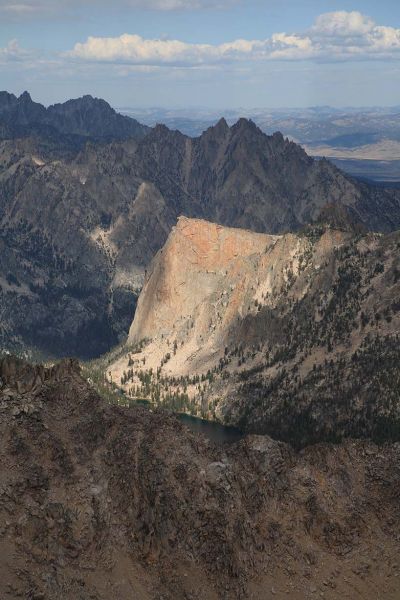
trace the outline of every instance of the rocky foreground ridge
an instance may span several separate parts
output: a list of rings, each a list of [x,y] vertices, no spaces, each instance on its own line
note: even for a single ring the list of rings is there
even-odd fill
[[[399,234],[356,234],[324,226],[309,228],[300,233],[275,236],[222,227],[202,220],[181,218],[150,266],[125,349],[109,368],[113,382],[124,389],[129,396],[149,399],[158,405],[190,412],[240,427],[250,432],[265,433],[298,445],[346,436],[371,436],[375,439],[400,439],[400,238]]]
[[[287,445],[263,436],[249,436],[236,444],[221,447],[191,433],[171,415],[138,407],[129,409],[106,405],[81,376],[76,362],[65,361],[50,368],[32,366],[8,356],[0,362],[0,597],[5,600],[20,598],[40,600],[132,600],[192,600],[289,598],[296,600],[315,599],[398,599],[399,583],[400,517],[398,504],[400,444],[378,446],[366,441],[348,441],[338,446],[323,444],[296,453]]]

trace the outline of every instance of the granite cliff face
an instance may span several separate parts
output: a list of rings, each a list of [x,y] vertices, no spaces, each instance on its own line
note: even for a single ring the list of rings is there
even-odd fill
[[[214,418],[250,431],[264,433],[301,445],[316,441],[350,436],[400,440],[399,366],[400,286],[400,234],[384,236],[376,234],[357,235],[324,227],[311,228],[297,235],[274,236],[221,227],[204,221],[181,218],[165,245],[152,262],[142,291],[124,355],[116,360],[111,368],[112,379],[133,397],[147,397],[156,403]]]
[[[126,409],[106,404],[80,375],[77,363],[66,361],[50,368],[33,366],[9,357],[0,361],[0,597],[5,600],[19,597],[52,600],[132,600],[215,600],[285,598],[303,600],[318,597],[372,600],[381,595],[389,600],[398,600],[400,519],[398,497],[400,456],[398,443],[380,448],[369,442],[347,442],[340,446],[319,445],[296,454],[290,447],[264,436],[249,436],[236,444],[218,447],[201,436],[196,436],[177,420],[162,411],[151,412],[141,407]]]
[[[214,346],[217,350],[223,348],[224,336],[237,320],[239,315],[247,314],[247,283],[257,269],[255,257],[273,249],[280,239],[277,235],[258,234],[245,230],[226,228],[206,221],[181,217],[170,235],[166,244],[159,252],[149,268],[135,318],[129,333],[128,344],[140,343],[143,339],[153,339],[158,348],[167,348],[167,343],[174,331],[186,332],[184,337],[175,339],[179,347],[174,361],[183,372],[190,373],[194,366],[194,338],[198,341],[196,360],[201,360],[198,354],[209,356]],[[290,250],[284,260],[290,260]]]
[[[266,136],[252,123],[243,119],[231,128],[223,120],[194,140],[160,125],[152,130],[137,129],[137,123],[118,115],[102,101],[87,97],[44,109],[26,94],[18,98],[3,92],[0,96],[0,200],[0,239],[2,258],[0,273],[1,346],[19,348],[36,346],[47,355],[98,356],[125,338],[133,318],[136,299],[143,282],[144,273],[154,255],[163,246],[178,216],[198,217],[227,226],[243,227],[261,233],[275,234],[299,229],[306,223],[322,221],[353,231],[370,229],[384,231],[400,228],[400,201],[397,193],[357,183],[340,172],[327,161],[313,161],[303,150],[280,135]]]

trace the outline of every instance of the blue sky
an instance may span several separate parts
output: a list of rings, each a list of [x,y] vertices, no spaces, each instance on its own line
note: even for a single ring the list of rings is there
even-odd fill
[[[46,104],[89,93],[103,97],[115,106],[156,106],[175,107],[204,106],[215,108],[308,106],[326,104],[335,106],[400,105],[400,2],[393,0],[357,0],[340,2],[324,0],[116,0],[111,3],[106,0],[63,0],[0,0],[0,63],[1,87],[15,93],[28,89],[34,98]]]

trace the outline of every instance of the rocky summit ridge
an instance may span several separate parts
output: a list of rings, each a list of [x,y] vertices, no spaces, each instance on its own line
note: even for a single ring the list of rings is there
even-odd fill
[[[132,137],[138,139],[145,136],[149,129],[132,118],[118,114],[106,101],[88,95],[46,107],[39,103],[33,101],[30,94],[26,91],[18,97],[3,90],[0,94],[0,138],[7,139],[29,135],[44,136],[52,136],[56,134],[68,136],[76,136],[76,143],[80,143],[78,137],[100,139],[126,139]],[[58,142],[63,143],[62,136]]]
[[[51,367],[33,366],[11,357],[0,360],[0,597],[4,600],[27,598],[38,600],[110,600],[216,600],[282,598],[309,600],[317,597],[371,600],[381,595],[389,600],[398,600],[399,552],[399,444],[380,447],[366,441],[348,441],[339,446],[324,444],[296,453],[289,446],[264,436],[250,436],[235,444],[221,447],[193,433],[165,411],[150,411],[138,406],[128,409],[106,404],[82,377],[76,362],[66,361]]]

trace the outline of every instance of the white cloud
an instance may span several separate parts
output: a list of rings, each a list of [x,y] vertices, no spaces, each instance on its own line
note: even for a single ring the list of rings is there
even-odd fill
[[[31,4],[23,3],[8,3],[0,2],[0,9],[2,13],[18,16],[18,15],[22,15],[22,16],[40,11],[40,5]]]
[[[28,51],[23,49],[19,46],[18,41],[14,39],[9,42],[6,47],[0,49],[0,64],[4,64],[14,62],[21,62],[30,59],[33,55]]]
[[[238,57],[254,55],[258,51],[262,51],[262,43],[243,40],[237,40],[231,43],[218,45],[202,44],[191,44],[176,40],[145,39],[137,35],[124,34],[116,38],[103,38],[89,37],[85,43],[78,43],[68,55],[72,57],[87,60],[110,62],[116,62],[147,65],[171,65],[190,64],[194,65],[233,60]]]
[[[5,47],[0,49],[0,65],[19,65],[26,69],[49,69],[62,72],[76,69],[95,69],[100,65],[115,65],[118,72],[152,72],[167,67],[173,69],[216,69],[230,65],[237,71],[242,68],[251,68],[256,63],[261,64],[266,61],[328,61],[378,59],[400,59],[400,29],[376,24],[372,19],[358,12],[339,11],[320,15],[307,32],[276,33],[265,39],[255,40],[239,39],[219,44],[202,44],[170,39],[147,39],[135,34],[124,34],[118,37],[90,37],[62,55],[22,49],[14,39]],[[171,5],[185,0],[167,0]],[[153,0],[153,4],[162,0]]]
[[[369,33],[373,29],[375,25],[372,19],[355,11],[352,12],[340,11],[321,14],[316,20],[312,30],[315,34],[320,36],[341,38],[351,36],[362,36]]]
[[[339,11],[320,15],[308,32],[298,33],[276,33],[264,40],[248,40],[240,39],[227,43],[213,45],[209,44],[193,44],[178,40],[145,39],[136,34],[125,34],[114,38],[90,37],[83,43],[78,43],[67,55],[78,60],[138,65],[185,66],[211,65],[248,60],[336,60],[346,58],[400,58],[400,29],[375,24],[373,20],[358,12]]]
[[[73,58],[89,61],[144,65],[156,65],[189,66],[208,65],[248,60],[310,58],[314,52],[311,39],[294,35],[276,34],[269,39],[263,40],[249,40],[239,39],[231,42],[218,45],[202,44],[191,44],[176,40],[145,39],[138,35],[124,34],[116,38],[105,38],[89,37],[86,42],[78,44],[66,55]]]
[[[341,11],[324,14],[318,17],[310,32],[318,54],[324,57],[349,58],[355,57],[366,58],[394,58],[400,56],[400,30],[389,26],[378,25],[370,18],[356,11],[350,12]]]
[[[315,48],[311,38],[307,36],[294,35],[288,35],[284,33],[277,33],[272,36],[273,49],[270,54],[269,59],[280,59],[291,60],[312,58],[315,54]]]

